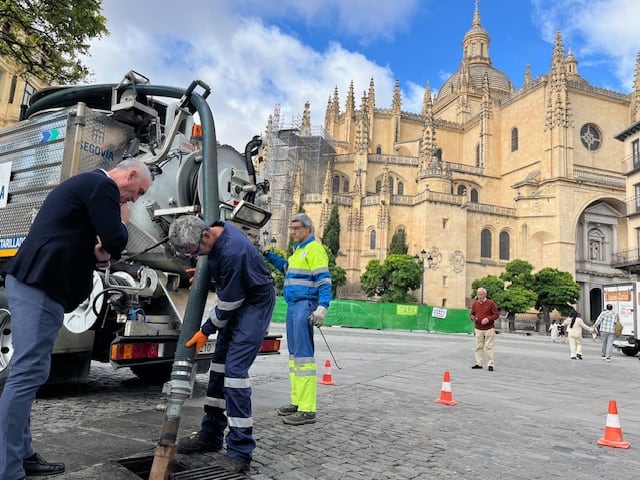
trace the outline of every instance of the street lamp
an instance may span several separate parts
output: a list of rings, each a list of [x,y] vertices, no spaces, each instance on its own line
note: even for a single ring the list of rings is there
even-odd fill
[[[276,240],[275,236],[272,236],[270,242],[272,250],[273,249],[275,249],[277,242],[277,238]]]
[[[266,248],[269,239],[269,235],[270,235],[268,231],[267,230],[263,230],[262,234],[263,238],[263,246],[265,246]]]
[[[427,252],[423,249],[420,253],[420,255],[416,254],[414,256],[414,260],[417,265],[420,261],[421,267],[421,304],[425,303],[424,302],[424,282],[425,262],[426,258],[430,269],[433,262],[433,258],[429,255],[427,259]]]

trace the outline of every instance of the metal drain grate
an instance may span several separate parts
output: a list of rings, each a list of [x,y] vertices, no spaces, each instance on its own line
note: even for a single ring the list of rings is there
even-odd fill
[[[209,466],[175,473],[169,476],[169,480],[246,480],[247,476],[236,473],[232,473],[218,466]]]

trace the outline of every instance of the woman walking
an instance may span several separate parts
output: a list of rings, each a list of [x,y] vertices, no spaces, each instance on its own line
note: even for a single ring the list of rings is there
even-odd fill
[[[582,330],[585,330],[591,333],[594,331],[593,327],[587,326],[582,319],[579,313],[575,311],[572,311],[569,317],[563,322],[567,329],[570,349],[571,359],[578,359],[582,360]]]

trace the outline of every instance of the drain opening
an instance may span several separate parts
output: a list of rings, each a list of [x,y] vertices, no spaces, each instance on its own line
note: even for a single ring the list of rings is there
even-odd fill
[[[144,480],[148,480],[151,470],[153,464],[154,456],[144,456],[146,457],[127,458],[119,460],[116,462],[139,477]],[[188,470],[189,467],[183,463],[174,461],[172,467],[172,473],[179,473]]]

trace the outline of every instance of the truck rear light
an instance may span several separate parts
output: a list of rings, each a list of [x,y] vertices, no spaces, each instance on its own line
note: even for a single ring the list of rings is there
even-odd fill
[[[117,361],[122,360],[132,360],[153,358],[157,358],[161,356],[161,346],[157,343],[141,343],[125,344],[119,343],[121,344],[115,344],[111,346],[111,360]]]

